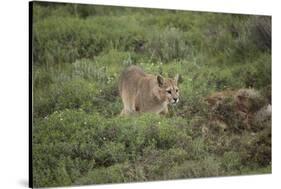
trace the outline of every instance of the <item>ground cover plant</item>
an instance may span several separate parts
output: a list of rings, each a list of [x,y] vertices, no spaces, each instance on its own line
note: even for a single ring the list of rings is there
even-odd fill
[[[32,41],[33,53],[32,74],[33,102],[32,145],[33,185],[37,187],[129,182],[220,176],[271,173],[271,17],[263,16],[210,13],[171,10],[143,9],[120,7],[34,2],[33,7],[33,36]],[[123,69],[130,65],[138,65],[150,74],[160,74],[168,78],[180,73],[180,101],[178,105],[171,107],[168,115],[162,116],[145,113],[139,116],[127,117],[118,116],[122,109],[121,99],[118,95],[118,78]]]

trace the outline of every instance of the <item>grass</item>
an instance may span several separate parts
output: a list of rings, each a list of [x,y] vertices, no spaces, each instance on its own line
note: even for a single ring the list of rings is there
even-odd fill
[[[233,99],[228,98],[214,109],[205,102],[206,97],[216,92],[233,91],[243,88],[252,88],[261,93],[262,101],[271,102],[271,17],[175,11],[66,4],[38,3],[34,4],[33,69],[33,124],[32,128],[33,150],[33,181],[35,187],[130,182],[234,175],[271,173],[271,118],[260,123],[250,122],[250,128],[235,111]],[[140,65],[147,73],[160,74],[166,77],[172,77],[177,73],[181,74],[180,95],[180,103],[175,107],[171,107],[168,116],[146,114],[136,117],[119,117],[123,105],[118,94],[117,82],[120,74],[124,68],[133,64]],[[218,116],[224,123],[211,121]]]

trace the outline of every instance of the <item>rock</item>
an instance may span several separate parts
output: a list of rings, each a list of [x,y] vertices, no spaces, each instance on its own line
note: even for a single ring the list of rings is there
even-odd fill
[[[269,119],[271,119],[272,111],[272,107],[269,103],[268,105],[266,105],[263,107],[258,111],[256,113],[254,117],[254,121],[257,123],[260,123]]]
[[[253,113],[257,111],[262,107],[265,105],[266,101],[261,95],[260,92],[254,89],[241,89],[237,91],[234,97],[235,102],[237,110],[245,113]]]
[[[271,119],[271,106],[268,102],[266,97],[263,97],[259,91],[255,89],[252,88],[248,89],[240,89],[235,91],[231,90],[222,91],[220,92],[216,92],[210,95],[205,99],[210,107],[211,109],[210,116],[210,120],[224,130],[226,127],[230,127],[232,125],[236,125],[235,127],[241,129],[249,129],[247,130],[258,129],[252,127],[258,123],[262,122],[265,120]],[[237,127],[237,124],[241,126]]]

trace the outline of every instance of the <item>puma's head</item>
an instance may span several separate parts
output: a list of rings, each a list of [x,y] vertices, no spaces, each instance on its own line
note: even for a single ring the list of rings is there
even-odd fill
[[[159,74],[157,77],[157,81],[159,88],[159,93],[160,99],[166,101],[170,104],[175,104],[179,102],[179,90],[178,85],[179,75],[177,74],[173,79],[169,78],[165,79],[161,76]]]

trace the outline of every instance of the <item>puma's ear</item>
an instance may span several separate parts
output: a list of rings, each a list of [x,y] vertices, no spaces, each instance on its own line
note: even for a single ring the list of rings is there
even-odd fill
[[[158,75],[157,78],[158,85],[161,87],[162,85],[163,87],[164,82],[164,78],[162,76]]]
[[[175,74],[177,75],[174,77],[175,82],[178,83],[179,78],[179,74]]]

